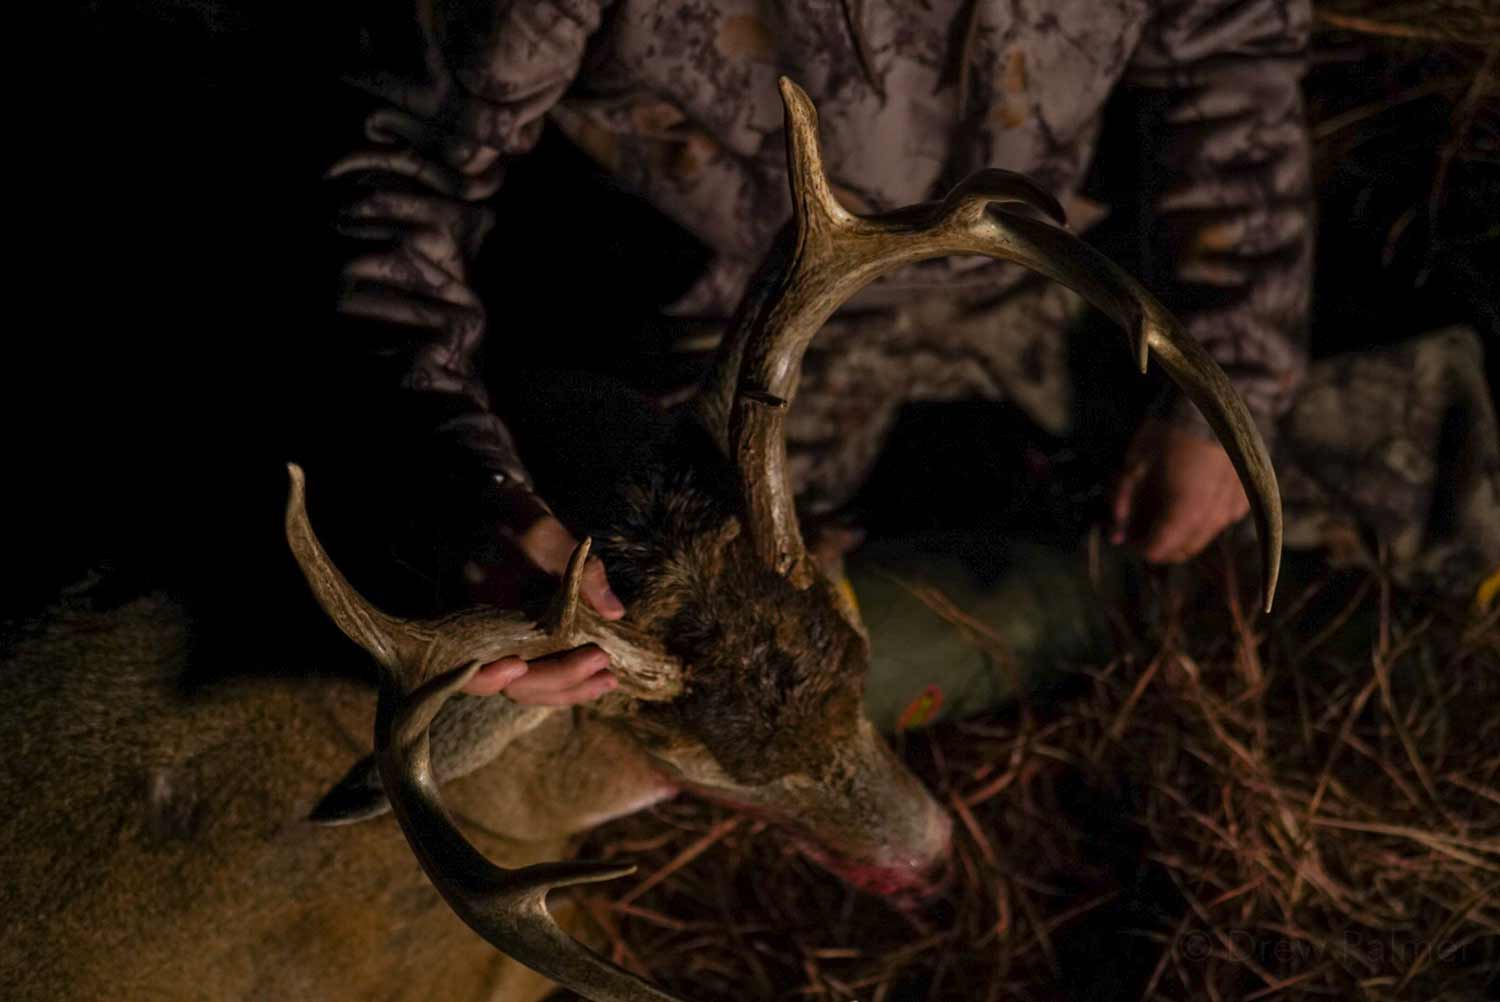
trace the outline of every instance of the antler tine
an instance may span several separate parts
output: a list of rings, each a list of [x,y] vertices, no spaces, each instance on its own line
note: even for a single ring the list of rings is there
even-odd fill
[[[561,646],[567,646],[577,641],[578,623],[583,575],[592,545],[592,538],[586,538],[574,548],[563,576],[561,588],[541,622],[541,628]]]
[[[632,865],[573,862],[544,863],[510,871],[494,865],[462,835],[441,801],[431,767],[429,726],[444,703],[476,673],[479,661],[441,674],[408,694],[389,681],[383,682],[376,722],[376,760],[395,815],[422,868],[448,904],[467,925],[496,948],[561,985],[595,1002],[680,1002],[676,999],[582,946],[557,925],[545,905],[546,896],[552,889],[612,879],[635,872]]]
[[[979,254],[1020,263],[1075,290],[1125,328],[1142,369],[1149,351],[1156,350],[1168,373],[1198,406],[1223,441],[1250,498],[1262,544],[1264,598],[1268,609],[1278,576],[1282,529],[1279,492],[1265,447],[1245,407],[1220,369],[1147,291],[1114,264],[1062,228],[992,208],[996,202],[1019,202],[1059,219],[1062,213],[1056,202],[1018,174],[991,170],[972,175],[945,199],[870,217],[856,217],[839,205],[824,174],[817,143],[815,111],[805,92],[783,77],[794,220],[769,258],[721,353],[696,411],[736,461],[750,536],[766,563],[802,587],[811,580],[785,467],[784,415],[795,394],[801,360],[811,339],[835,309],[880,275],[905,264],[952,254]],[[732,403],[723,406],[731,368],[734,372]]]
[[[285,520],[285,529],[291,551],[320,606],[348,637],[372,655],[384,675],[406,671],[409,660],[403,656],[414,641],[420,643],[424,638],[414,635],[419,632],[413,623],[383,613],[359,594],[332,562],[312,528],[306,510],[304,473],[296,463],[288,465],[290,484]]]

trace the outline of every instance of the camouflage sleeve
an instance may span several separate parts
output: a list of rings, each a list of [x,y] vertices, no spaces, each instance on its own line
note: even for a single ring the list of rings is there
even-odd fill
[[[1305,370],[1312,245],[1309,142],[1299,87],[1311,19],[1309,0],[1169,0],[1159,5],[1132,59],[1126,81],[1140,96],[1149,282],[1228,373],[1267,436],[1288,406]],[[1194,427],[1207,428],[1191,404],[1176,395],[1161,407],[1168,416]]]
[[[368,402],[373,423],[392,432],[423,471],[485,490],[499,484],[530,485],[506,428],[493,413],[476,363],[489,326],[481,300],[470,282],[474,260],[495,219],[486,202],[502,184],[505,161],[533,147],[545,116],[576,75],[586,43],[600,22],[600,4],[589,0],[461,0],[437,4],[392,0],[363,6],[344,79],[358,94],[354,114],[362,121],[358,139],[342,148],[326,177],[338,240],[337,345],[342,379],[358,383],[356,395]],[[505,331],[489,331],[488,352],[503,358]]]

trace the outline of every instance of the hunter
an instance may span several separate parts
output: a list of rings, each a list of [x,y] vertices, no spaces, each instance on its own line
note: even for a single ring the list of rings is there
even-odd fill
[[[337,351],[369,363],[355,368],[371,407],[396,418],[403,439],[391,463],[442,485],[440,508],[457,521],[480,524],[489,543],[461,562],[474,596],[490,598],[521,562],[554,576],[563,570],[575,540],[537,495],[480,369],[480,350],[501,359],[516,340],[538,336],[485,309],[474,266],[484,241],[527,241],[489,206],[514,161],[532,151],[548,121],[621,186],[702,242],[708,262],[662,318],[686,351],[709,350],[789,209],[777,76],[798,80],[819,107],[826,160],[840,197],[853,212],[878,211],[939,196],[966,174],[989,165],[1028,174],[1063,202],[1074,230],[1085,230],[1107,211],[1080,195],[1112,94],[1128,88],[1137,122],[1135,203],[1107,209],[1137,214],[1148,266],[1141,276],[1228,373],[1271,445],[1305,378],[1312,250],[1309,142],[1299,85],[1312,17],[1308,0],[1066,0],[1034,6],[1007,0],[772,0],[400,0],[364,7],[349,24],[340,68],[360,130],[328,172],[340,242]],[[1053,435],[1065,433],[1081,405],[1071,392],[1064,336],[1084,309],[1074,294],[1000,263],[952,258],[889,275],[864,292],[813,342],[787,429],[794,481],[807,513],[833,512],[861,487],[905,403],[973,399],[1008,401]],[[1136,432],[1108,497],[1110,538],[1158,564],[1189,561],[1248,511],[1229,459],[1186,399],[1165,397]],[[529,664],[510,658],[487,667],[469,689],[552,706],[593,699],[614,685],[604,653],[589,646]],[[626,613],[597,560],[586,578],[585,597],[608,619]]]

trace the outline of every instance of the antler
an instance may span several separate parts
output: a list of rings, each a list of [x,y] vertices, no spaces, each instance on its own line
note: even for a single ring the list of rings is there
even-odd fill
[[[538,627],[511,616],[507,621],[488,611],[433,624],[415,623],[383,614],[356,592],[328,557],[307,520],[303,472],[293,463],[285,529],[291,549],[321,606],[343,631],[372,654],[380,668],[380,691],[375,724],[375,756],[381,779],[401,828],[421,866],[447,903],[472,929],[500,951],[594,1002],[675,1002],[679,1001],[580,945],[558,926],[544,905],[547,893],[556,888],[614,879],[635,872],[632,865],[573,862],[545,863],[508,871],[491,863],[463,836],[442,803],[432,766],[430,728],[440,709],[492,656],[478,656],[426,679],[434,651],[453,650],[444,635],[472,633],[481,616],[493,645],[531,657],[544,647],[554,650],[578,645],[588,638],[583,625],[590,615],[578,596],[589,543],[585,540],[572,555],[559,597]]]
[[[952,254],[979,254],[1020,263],[1075,290],[1126,329],[1142,372],[1153,351],[1168,373],[1201,410],[1225,446],[1250,499],[1260,538],[1265,608],[1270,609],[1279,573],[1282,527],[1279,492],[1267,451],[1249,414],[1224,373],[1154,297],[1124,271],[1067,231],[1029,218],[991,209],[997,203],[1022,203],[1062,222],[1063,214],[1056,201],[1023,176],[1000,170],[982,170],[959,184],[945,199],[869,217],[853,216],[836,200],[822,166],[815,109],[806,94],[787,78],[781,78],[794,218],[757,276],[695,405],[698,416],[737,465],[747,527],[765,563],[804,588],[812,579],[785,468],[784,416],[795,395],[802,357],[812,337],[838,307],[878,276],[905,264]]]

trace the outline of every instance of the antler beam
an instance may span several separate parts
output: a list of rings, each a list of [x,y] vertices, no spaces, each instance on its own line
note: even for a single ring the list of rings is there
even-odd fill
[[[821,163],[815,110],[806,93],[785,77],[780,84],[785,109],[794,219],[759,273],[695,406],[699,417],[737,465],[748,529],[765,563],[804,588],[812,579],[785,467],[784,416],[795,395],[801,362],[810,340],[837,308],[877,277],[905,264],[953,254],[978,254],[1022,264],[1073,289],[1125,328],[1142,372],[1152,353],[1210,422],[1232,460],[1252,505],[1261,546],[1263,599],[1269,610],[1279,574],[1282,528],[1279,490],[1266,448],[1248,412],[1224,373],[1154,297],[1120,268],[1063,228],[993,208],[996,204],[1021,203],[1061,221],[1063,214],[1056,201],[1023,176],[1000,170],[979,171],[956,187],[945,199],[868,217],[853,216],[835,198]]]

